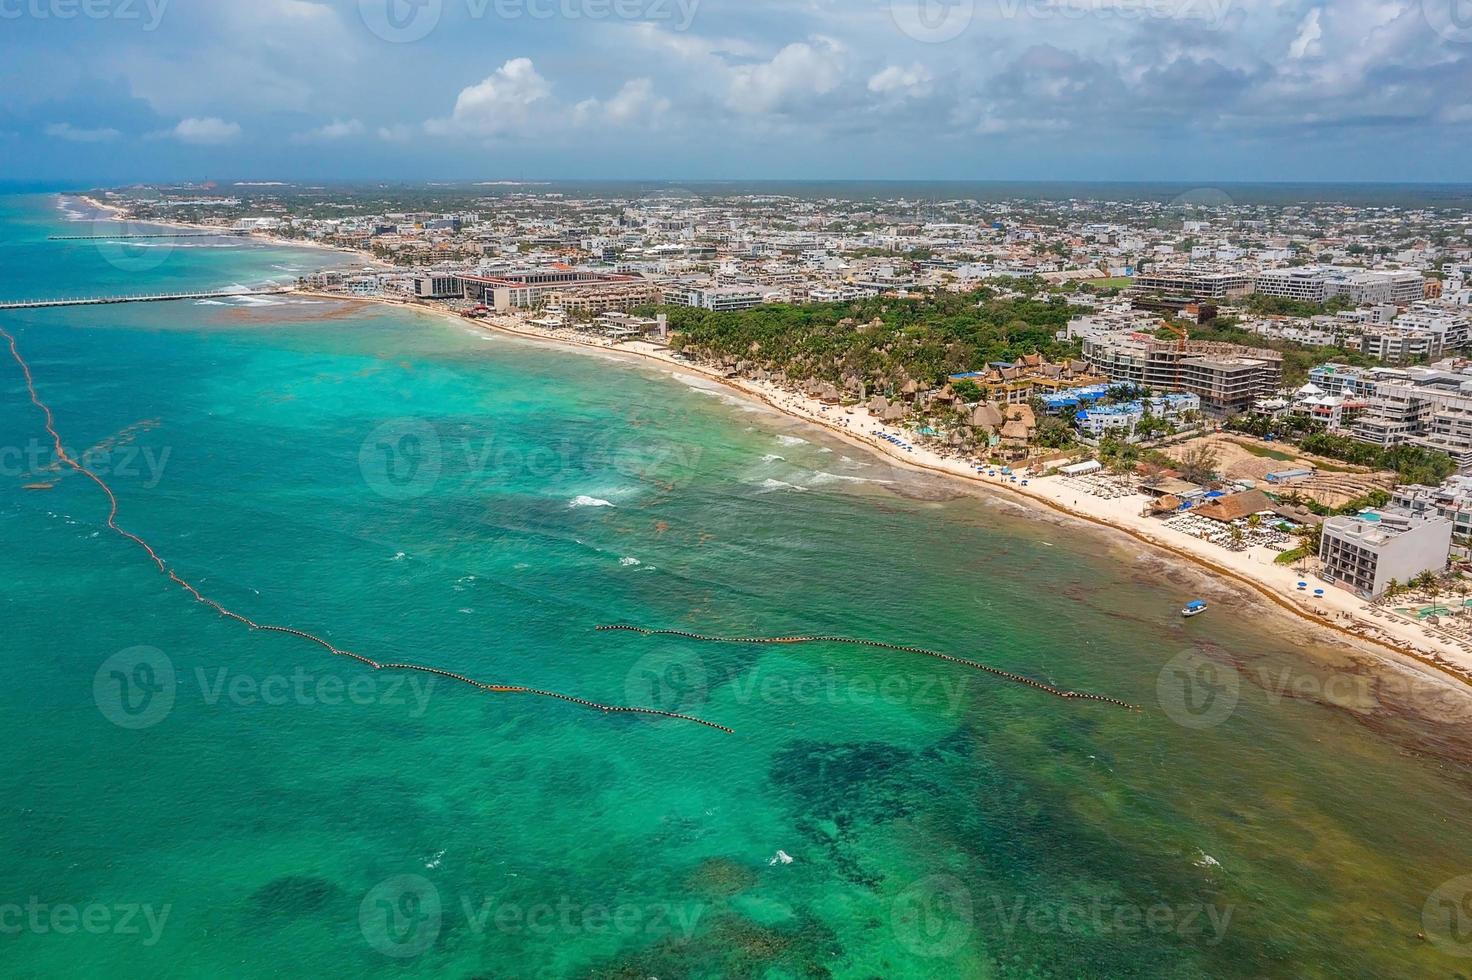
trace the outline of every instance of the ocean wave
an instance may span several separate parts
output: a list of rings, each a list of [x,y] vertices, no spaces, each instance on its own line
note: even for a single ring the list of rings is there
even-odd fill
[[[762,461],[768,463],[778,461],[785,461],[785,457],[774,454],[767,454],[762,456]]]
[[[795,492],[806,492],[808,488],[783,481],[769,478],[763,481],[760,485],[762,489],[758,492],[767,493],[782,490],[789,490]]]
[[[230,243],[225,243],[158,241],[142,241],[135,239],[122,240],[118,239],[107,239],[99,243],[107,245],[130,249],[154,249],[158,248],[173,249],[226,248],[238,248],[243,246]]]
[[[579,495],[568,504],[569,508],[592,507],[613,507],[614,505],[610,501],[586,495]]]
[[[696,375],[690,375],[682,373],[677,373],[672,376],[682,384],[691,389],[713,393],[724,393],[725,389],[722,384]]]
[[[803,445],[807,444],[808,440],[799,437],[788,435],[776,435],[777,441],[784,445],[790,446]]]
[[[640,560],[634,557],[630,556],[621,558],[619,563],[621,566],[628,567],[637,566],[642,564]]]
[[[813,484],[820,485],[838,482],[863,483],[869,483],[887,485],[894,481],[839,474],[823,471],[818,471],[807,481]]]

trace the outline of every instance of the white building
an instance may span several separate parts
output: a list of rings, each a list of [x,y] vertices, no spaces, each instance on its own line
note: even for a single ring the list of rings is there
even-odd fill
[[[1396,487],[1392,493],[1392,506],[1418,516],[1432,514],[1445,518],[1453,523],[1453,533],[1458,537],[1472,537],[1472,477],[1454,474],[1438,487],[1431,487],[1416,485],[1404,485]]]
[[[1255,290],[1258,295],[1272,296],[1312,303],[1323,303],[1337,296],[1345,296],[1356,304],[1390,303],[1406,306],[1424,299],[1424,279],[1420,273],[1412,270],[1371,270],[1332,266],[1304,266],[1260,271],[1256,277]]]
[[[1406,511],[1387,509],[1353,516],[1327,518],[1323,524],[1319,554],[1322,578],[1367,599],[1380,595],[1393,579],[1404,584],[1427,570],[1439,574],[1446,569],[1453,528],[1452,520],[1436,515],[1415,516]]]
[[[701,308],[718,312],[742,310],[757,306],[764,302],[764,294],[758,290],[748,287],[734,286],[688,287],[671,290],[666,293],[666,301],[672,304]]]
[[[1080,409],[1075,420],[1075,427],[1085,441],[1096,442],[1107,436],[1131,442],[1140,440],[1135,428],[1148,414],[1180,428],[1187,413],[1199,413],[1201,406],[1200,398],[1193,394],[1177,393],[1124,403]]]

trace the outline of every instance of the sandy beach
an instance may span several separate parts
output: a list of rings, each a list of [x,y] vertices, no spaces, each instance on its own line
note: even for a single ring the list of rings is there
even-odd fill
[[[826,406],[819,400],[768,382],[726,376],[724,371],[679,357],[666,347],[643,341],[601,342],[569,329],[549,330],[530,325],[524,318],[502,315],[472,321],[444,308],[406,300],[350,298],[337,293],[298,292],[334,300],[391,305],[522,338],[627,358],[713,381],[732,392],[808,424],[817,425],[846,442],[881,456],[896,465],[943,476],[973,489],[982,487],[1090,524],[1195,563],[1200,568],[1248,588],[1287,613],[1332,632],[1340,639],[1411,668],[1460,682],[1461,690],[1472,690],[1472,652],[1374,608],[1347,591],[1326,587],[1321,595],[1297,588],[1301,576],[1291,568],[1273,563],[1278,553],[1263,546],[1235,552],[1165,526],[1160,520],[1142,515],[1149,498],[1138,493],[1108,499],[1083,492],[1072,482],[1059,476],[1020,478],[980,473],[968,462],[940,454],[927,446],[913,433],[873,418],[863,406]],[[366,263],[383,267],[381,260],[360,251],[254,232],[250,238],[284,246],[317,248],[356,255]],[[122,220],[130,218],[127,209],[82,195],[81,200]],[[160,225],[221,232],[220,227],[172,221]],[[886,434],[904,440],[904,448],[881,437]]]
[[[1472,655],[1457,645],[1423,633],[1413,625],[1374,611],[1362,600],[1342,590],[1325,587],[1323,597],[1308,592],[1296,589],[1301,576],[1290,567],[1273,564],[1278,553],[1264,546],[1237,553],[1164,526],[1160,520],[1141,515],[1149,497],[1139,494],[1107,499],[1081,492],[1063,477],[1031,477],[1026,480],[980,474],[968,463],[941,455],[918,442],[914,434],[872,418],[863,406],[837,407],[771,383],[728,377],[720,370],[681,358],[665,347],[646,342],[600,343],[570,330],[548,331],[507,315],[471,320],[446,310],[411,302],[366,300],[415,310],[529,340],[559,344],[659,365],[665,369],[711,380],[731,391],[805,423],[817,425],[843,441],[876,454],[897,465],[946,477],[974,490],[997,492],[1092,525],[1190,561],[1208,572],[1248,588],[1280,609],[1396,666],[1458,682],[1458,690],[1472,691]],[[880,437],[884,433],[903,439],[909,448],[902,448]]]
[[[221,226],[180,220],[138,219],[124,206],[108,203],[88,195],[76,195],[76,199],[95,209],[109,213],[109,220],[124,221],[136,220],[150,225],[221,234],[233,234],[232,230]],[[359,250],[302,239],[293,239],[258,231],[252,231],[243,236],[249,240],[268,243],[287,247],[323,250],[341,254],[353,255],[362,259],[365,265],[385,269],[392,268],[380,259]]]

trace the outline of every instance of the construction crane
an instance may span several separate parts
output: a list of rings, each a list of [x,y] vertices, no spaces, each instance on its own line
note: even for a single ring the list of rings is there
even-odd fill
[[[1161,322],[1162,327],[1174,333],[1180,338],[1177,343],[1177,351],[1181,353],[1185,353],[1189,339],[1189,332],[1184,328],[1176,325],[1167,319],[1162,319]]]

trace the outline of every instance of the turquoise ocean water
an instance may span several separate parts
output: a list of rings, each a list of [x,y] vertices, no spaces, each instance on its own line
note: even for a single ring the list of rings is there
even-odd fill
[[[376,660],[426,663],[486,680],[687,712],[735,728],[736,734],[370,670],[289,636],[253,632],[192,600],[103,524],[107,501],[90,481],[57,469],[14,362],[0,358],[0,573],[5,621],[0,724],[0,973],[6,976],[897,977],[1417,977],[1470,975],[1466,711],[1439,686],[1389,673],[1243,594],[1131,543],[909,474],[721,392],[612,359],[531,345],[412,312],[279,298],[6,313],[66,442],[117,489],[121,520],[207,595],[258,620],[314,632]],[[346,260],[335,254],[202,239],[153,246],[46,242],[46,235],[94,230],[41,196],[0,198],[0,298],[252,285]],[[939,661],[856,646],[719,646],[593,630],[617,621],[717,634],[840,633],[919,645],[1143,705],[1144,712],[1062,701]],[[1214,600],[1210,615],[1183,623],[1178,607],[1197,594]]]

